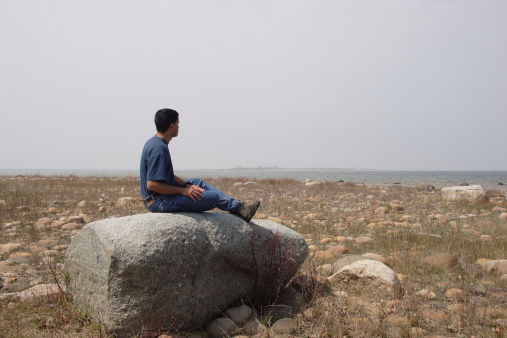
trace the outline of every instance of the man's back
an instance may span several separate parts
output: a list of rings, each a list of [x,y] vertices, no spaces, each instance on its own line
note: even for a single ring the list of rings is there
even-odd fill
[[[174,185],[174,173],[171,159],[168,147],[168,143],[163,139],[157,136],[154,136],[148,140],[143,148],[140,165],[140,185],[142,198],[145,199],[150,193],[147,187],[147,182],[151,180],[158,181],[162,181],[169,185]]]

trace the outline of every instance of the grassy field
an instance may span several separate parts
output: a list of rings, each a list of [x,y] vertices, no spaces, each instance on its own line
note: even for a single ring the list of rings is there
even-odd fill
[[[507,208],[505,192],[497,190],[488,192],[489,202],[478,203],[460,202],[444,202],[439,191],[398,186],[386,187],[369,187],[347,183],[326,182],[309,186],[294,180],[252,180],[253,184],[245,184],[245,179],[220,178],[207,180],[230,195],[242,200],[261,199],[261,207],[256,217],[273,219],[302,234],[310,246],[311,252],[300,273],[330,276],[330,265],[342,256],[327,249],[342,244],[350,254],[375,254],[397,273],[403,285],[403,294],[398,297],[387,292],[377,292],[357,283],[343,285],[332,293],[312,298],[306,302],[297,317],[299,325],[298,337],[359,337],[382,336],[402,337],[425,336],[466,337],[505,337],[507,328],[507,275],[483,269],[482,264],[489,260],[507,259],[507,219],[499,217]],[[58,271],[71,237],[90,221],[147,212],[140,201],[138,178],[84,178],[70,177],[0,177],[0,286],[0,337],[104,336],[103,328],[86,314],[76,310],[66,295],[61,293],[28,301],[12,301],[15,294],[32,286],[58,282],[63,288],[66,278]],[[438,253],[448,253],[459,260],[459,269],[436,268],[423,264],[423,259]],[[371,243],[358,243],[357,239],[364,236],[371,238]]]

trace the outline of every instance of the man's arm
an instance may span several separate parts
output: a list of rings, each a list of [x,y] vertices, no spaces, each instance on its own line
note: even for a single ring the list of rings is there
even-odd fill
[[[160,181],[154,181],[152,180],[147,182],[147,186],[148,190],[154,191],[161,194],[178,194],[190,197],[194,202],[201,199],[203,195],[204,189],[197,186],[193,185],[187,188],[169,185]],[[184,184],[185,182],[178,178]]]

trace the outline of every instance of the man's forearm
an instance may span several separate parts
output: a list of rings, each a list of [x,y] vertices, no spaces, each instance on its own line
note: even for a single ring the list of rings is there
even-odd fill
[[[185,188],[176,186],[172,186],[158,181],[148,181],[147,184],[147,189],[156,192],[160,194],[181,194],[183,195],[185,191]]]
[[[147,186],[148,190],[154,191],[160,194],[172,195],[177,194],[183,195],[189,197],[195,202],[199,200],[203,197],[204,189],[199,187],[195,185],[190,185],[190,187],[182,187],[172,186],[162,182],[158,181],[148,181]],[[184,180],[182,184],[185,184]]]

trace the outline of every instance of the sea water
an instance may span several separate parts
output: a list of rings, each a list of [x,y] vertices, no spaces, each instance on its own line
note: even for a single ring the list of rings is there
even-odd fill
[[[507,171],[401,171],[379,170],[352,170],[330,169],[205,169],[201,170],[175,170],[176,175],[185,179],[196,177],[203,178],[213,178],[224,177],[250,179],[265,179],[269,178],[278,179],[286,178],[302,181],[306,180],[323,181],[341,181],[367,185],[390,185],[413,186],[424,182],[429,183],[439,188],[458,185],[465,182],[471,185],[477,184],[488,190],[494,189],[498,190],[507,189]],[[71,170],[53,169],[49,170],[5,169],[0,169],[0,176],[32,176],[36,175],[45,176],[66,176],[73,175],[81,177],[118,177],[139,176],[139,170]]]

